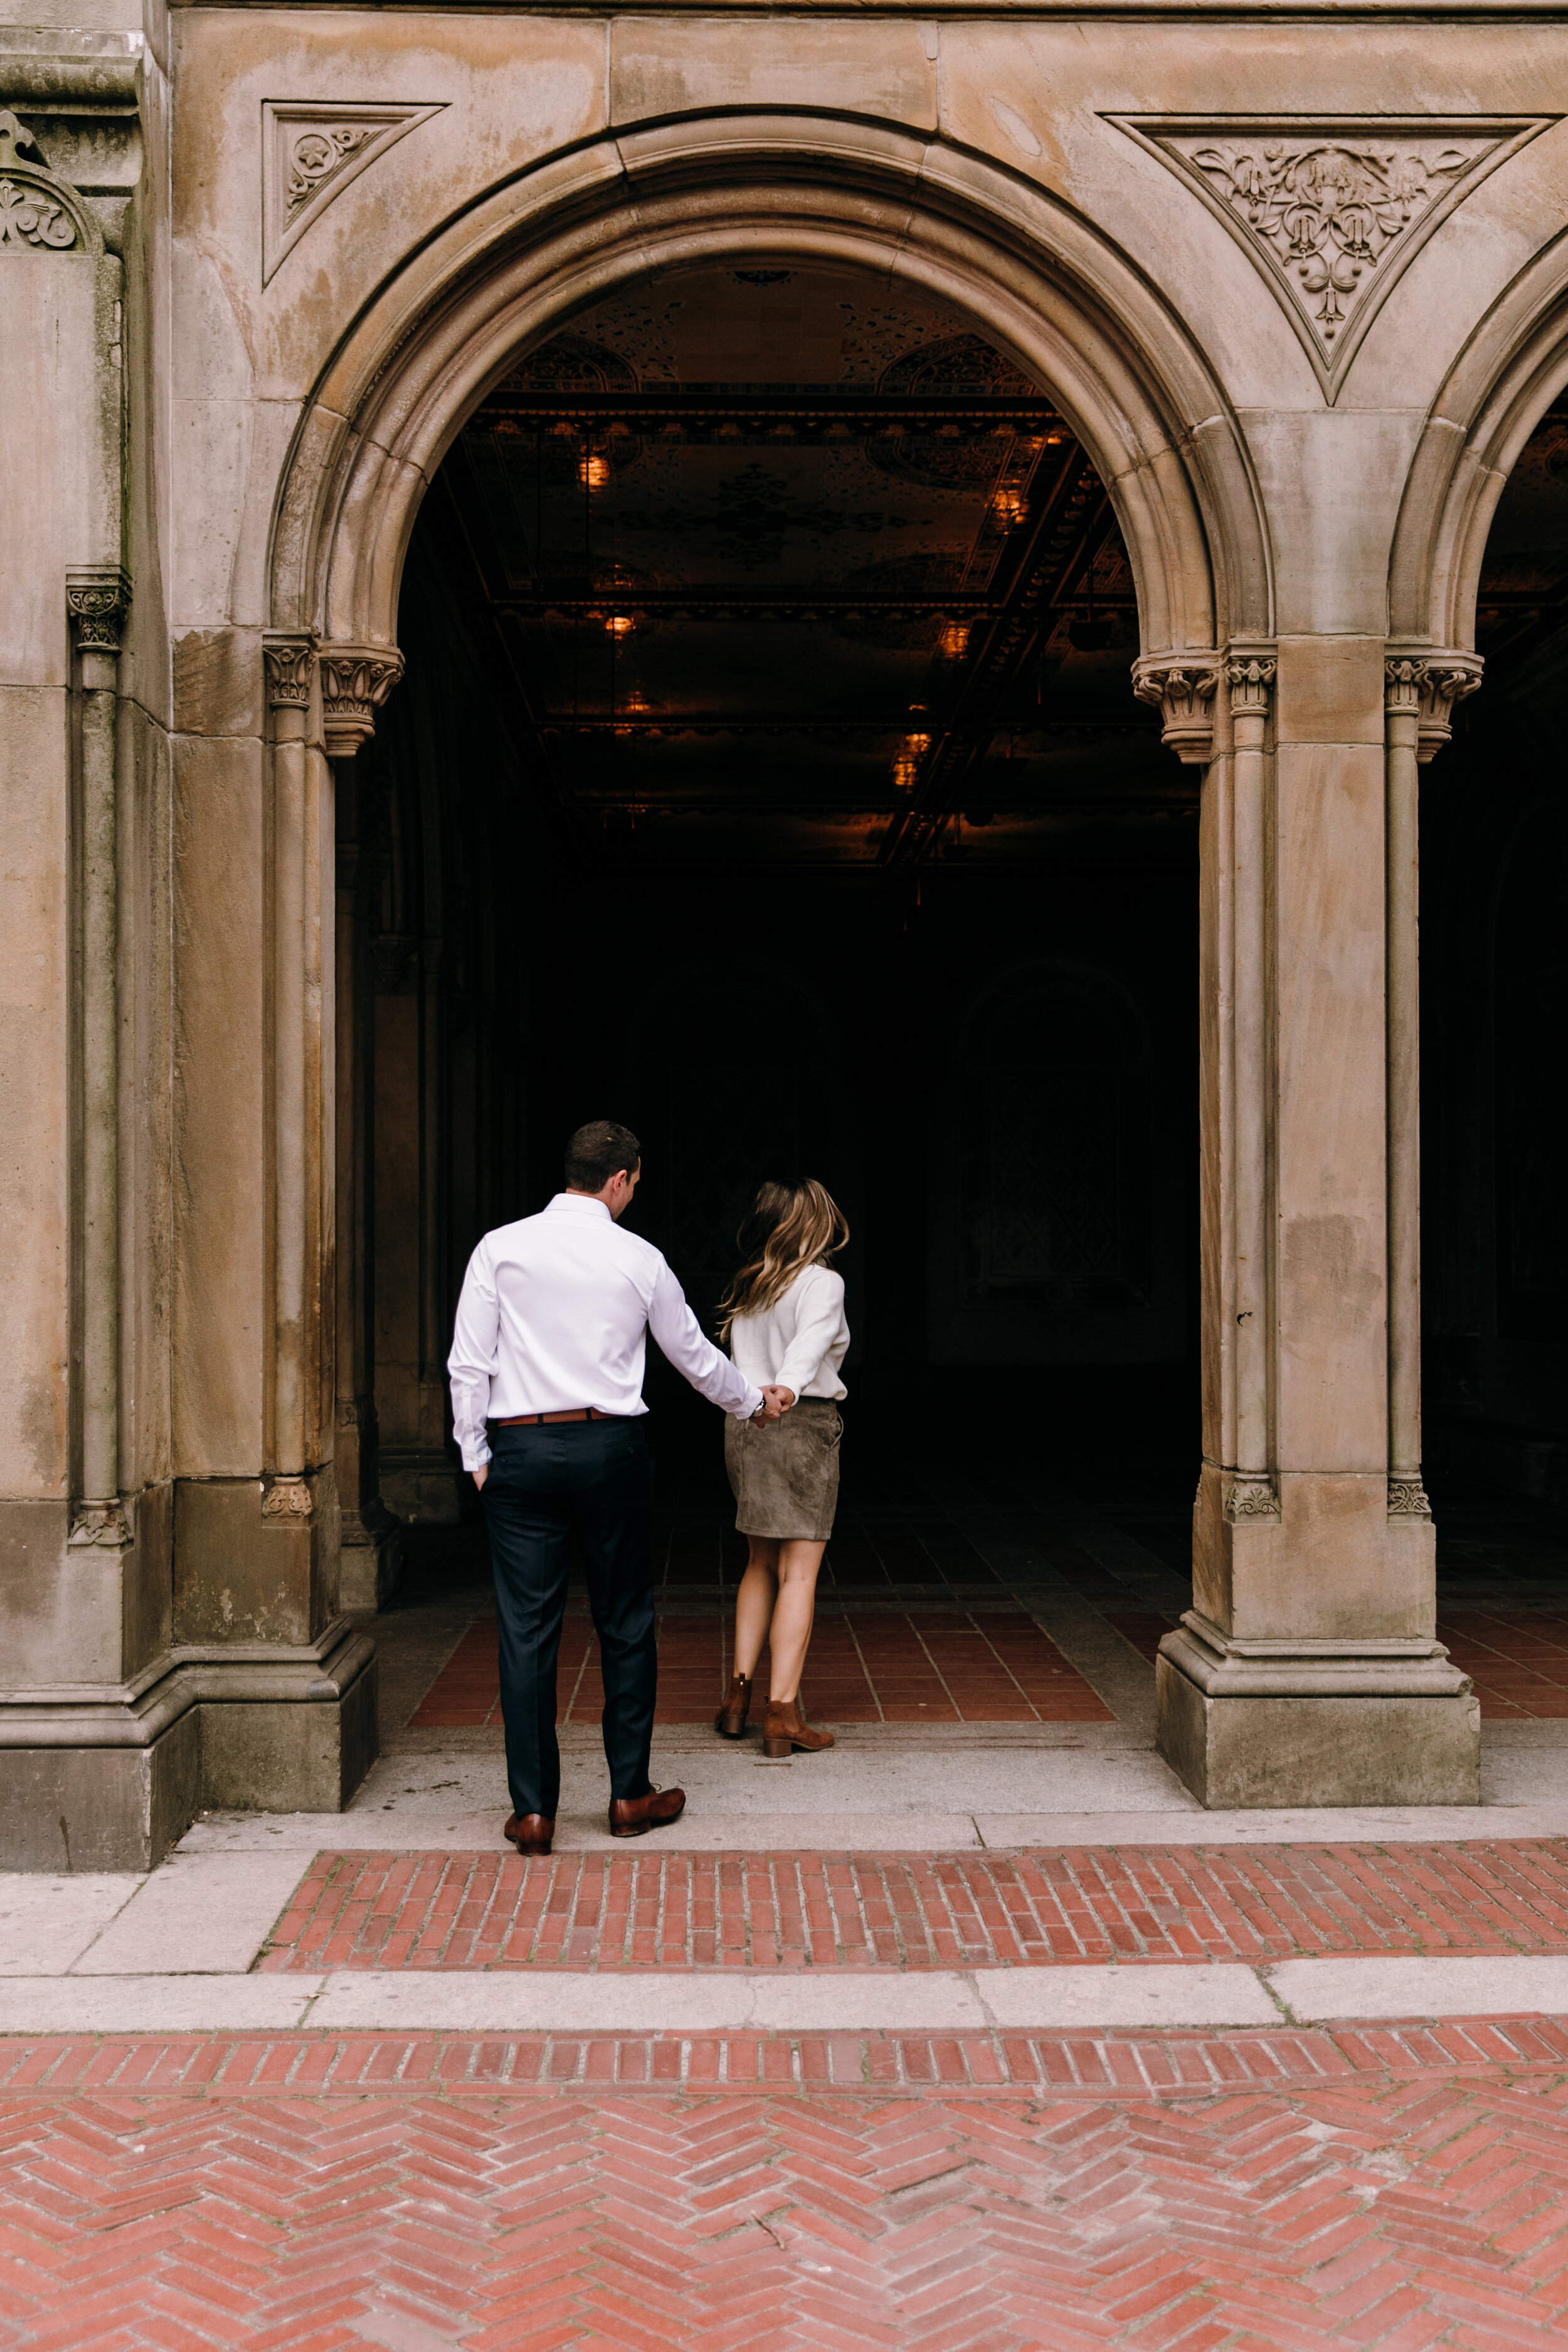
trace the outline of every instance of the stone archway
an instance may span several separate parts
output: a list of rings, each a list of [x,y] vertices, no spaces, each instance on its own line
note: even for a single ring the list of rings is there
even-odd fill
[[[272,735],[272,1309],[268,1495],[314,1496],[305,1465],[331,1457],[331,1342],[323,1277],[331,1252],[330,1063],[312,1033],[310,942],[317,940],[331,762],[363,740],[400,670],[394,616],[411,526],[426,488],[466,417],[522,352],[616,285],[668,266],[766,256],[875,269],[940,297],[1048,386],[1108,488],[1136,583],[1142,645],[1132,688],[1161,710],[1165,743],[1205,774],[1201,834],[1204,1463],[1194,1516],[1195,1608],[1160,1656],[1161,1748],[1210,1804],[1474,1799],[1477,1731],[1466,1685],[1434,1638],[1432,1525],[1420,1483],[1413,1370],[1418,1323],[1412,1154],[1413,896],[1397,887],[1405,835],[1365,788],[1382,645],[1276,641],[1269,543],[1243,437],[1215,381],[1169,307],[1078,214],[992,163],[863,121],[732,114],[652,127],[555,159],[478,202],[396,272],[346,334],[300,416],[273,508],[267,650]],[[1319,930],[1330,879],[1348,954],[1325,962]],[[1314,1106],[1340,1091],[1354,1071],[1353,1103],[1325,1128]]]
[[[309,1465],[330,1456],[329,1429],[358,1425],[335,1364],[329,1275],[333,1260],[331,1056],[320,1032],[318,974],[331,919],[322,885],[332,800],[330,761],[353,754],[402,671],[395,623],[404,560],[422,496],[468,414],[520,354],[616,284],[680,263],[767,253],[868,268],[939,296],[1047,384],[1107,487],[1136,580],[1141,647],[1133,690],[1162,710],[1166,742],[1190,764],[1208,760],[1218,703],[1220,645],[1266,646],[1272,617],[1271,559],[1241,434],[1189,337],[1140,274],[1075,213],[999,167],[858,120],[728,115],[625,132],[616,142],[552,159],[475,205],[402,267],[348,331],[300,418],[273,505],[267,645],[274,844],[270,930],[271,1328],[264,1415],[269,1509],[313,1519]]]
[[[409,263],[346,335],[299,423],[276,502],[269,565],[270,627],[340,645],[391,648],[401,567],[420,496],[471,407],[524,347],[621,279],[679,262],[766,250],[858,265],[909,279],[984,320],[988,333],[1050,386],[1108,487],[1135,572],[1145,660],[1270,634],[1273,592],[1267,533],[1244,443],[1223,394],[1173,313],[1082,218],[996,166],[861,122],[772,116],[683,121],[548,163],[479,203]]]

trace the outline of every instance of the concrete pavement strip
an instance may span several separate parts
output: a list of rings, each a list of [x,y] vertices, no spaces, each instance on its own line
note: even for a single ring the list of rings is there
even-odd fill
[[[301,1858],[297,1851],[263,1850],[246,1853],[175,1853],[145,1881],[73,1964],[73,1974],[110,1976],[240,1972],[247,1969],[299,1882]]]
[[[1568,2014],[1568,1958],[1489,1956],[1474,1958],[1365,1958],[1292,1960],[1257,1969],[1239,1963],[1069,1964],[969,1971],[712,1971],[373,1970],[308,1974],[12,1978],[0,1984],[0,2031],[10,2035],[186,2032],[580,2033],[641,2038],[656,2034],[1029,2032],[1249,2028],[1354,2021]]]
[[[647,1852],[773,1852],[946,1853],[983,1847],[1010,1849],[1301,1843],[1329,1844],[1511,1840],[1568,1836],[1568,1799],[1531,1804],[1215,1812],[1154,1810],[929,1813],[831,1811],[731,1813],[689,1812],[674,1831],[640,1850]],[[502,1850],[502,1808],[440,1811],[427,1802],[391,1810],[332,1814],[208,1816],[185,1834],[179,1857],[291,1852],[305,1859],[318,1852],[488,1852]],[[626,1851],[595,1816],[561,1818],[555,1839],[556,1852]]]
[[[1420,1956],[1338,1957],[1295,1959],[1275,1964],[1266,1972],[1277,1997],[1298,2019],[1320,2021],[1414,2015],[1433,2018],[1527,2014],[1568,2015],[1568,1957],[1494,1954],[1470,1957]]]

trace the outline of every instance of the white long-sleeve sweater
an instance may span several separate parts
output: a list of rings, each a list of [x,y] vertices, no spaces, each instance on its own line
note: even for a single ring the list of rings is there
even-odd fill
[[[738,1370],[758,1387],[773,1384],[789,1388],[796,1396],[838,1401],[847,1394],[838,1373],[850,1337],[844,1312],[845,1286],[843,1277],[824,1265],[805,1267],[770,1308],[734,1318],[730,1334],[731,1355]]]

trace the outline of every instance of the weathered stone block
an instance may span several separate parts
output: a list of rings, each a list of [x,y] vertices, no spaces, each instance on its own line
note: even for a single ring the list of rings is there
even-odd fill
[[[174,1639],[181,1643],[266,1641],[300,1646],[320,1632],[335,1604],[337,1552],[335,1503],[330,1469],[290,1484],[310,1510],[268,1510],[270,1496],[259,1479],[180,1481],[176,1488],[174,1567]]]
[[[1211,1810],[1367,1805],[1479,1805],[1479,1708],[1472,1695],[1396,1696],[1384,1695],[1208,1696],[1162,1654],[1156,1664],[1157,1749],[1204,1805]]]
[[[122,1555],[118,1548],[68,1547],[69,1510],[66,1501],[0,1500],[0,1653],[5,1658],[4,1682],[13,1688],[44,1685],[117,1684],[121,1677]]]
[[[148,1746],[0,1748],[0,1869],[28,1872],[148,1871],[168,1852],[201,1807],[201,1711],[194,1707]]]
[[[374,1658],[341,1696],[294,1703],[219,1703],[203,1707],[203,1795],[205,1805],[219,1809],[277,1811],[340,1811],[367,1772],[377,1753],[378,1666]]]

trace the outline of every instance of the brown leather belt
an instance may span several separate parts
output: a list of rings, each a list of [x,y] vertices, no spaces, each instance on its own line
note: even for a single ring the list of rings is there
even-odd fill
[[[606,1420],[625,1417],[611,1415],[596,1408],[577,1408],[499,1418],[492,1425],[502,1427],[522,1425],[550,1425],[561,1423]]]

